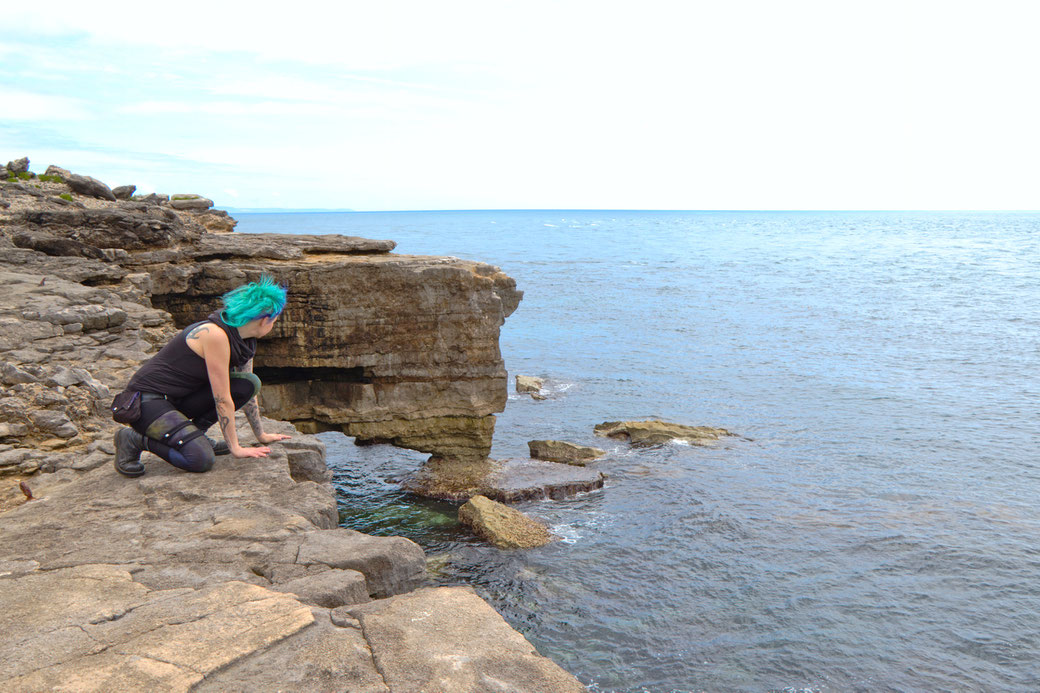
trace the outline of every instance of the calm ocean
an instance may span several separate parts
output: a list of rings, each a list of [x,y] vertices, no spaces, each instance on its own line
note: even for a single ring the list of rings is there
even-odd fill
[[[604,447],[612,454],[597,467],[610,476],[604,490],[577,499],[523,504],[520,509],[549,523],[564,540],[537,550],[504,552],[472,540],[456,525],[455,506],[401,495],[386,478],[414,469],[425,456],[384,446],[358,448],[340,434],[324,434],[338,486],[344,525],[377,534],[403,534],[425,546],[439,584],[471,584],[541,651],[598,691],[1038,691],[1040,678],[1040,213],[720,213],[575,211],[239,214],[241,232],[338,233],[398,241],[397,253],[447,255],[495,263],[516,280],[526,297],[502,329],[502,350],[509,373],[545,377],[551,398],[539,403],[511,392],[506,411],[498,417],[494,457],[526,457],[528,439],[554,438]],[[741,435],[711,449],[674,445],[641,451],[592,435],[593,425],[604,421],[649,417],[727,428]]]

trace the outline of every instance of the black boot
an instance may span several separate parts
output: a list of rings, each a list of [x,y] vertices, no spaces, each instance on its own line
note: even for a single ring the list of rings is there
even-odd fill
[[[230,454],[230,448],[225,440],[218,441],[205,434],[205,438],[214,450],[214,456],[220,456]],[[200,431],[207,432],[216,422],[200,417],[191,421]]]
[[[230,454],[230,449],[226,441],[221,440],[219,442],[205,435],[206,440],[210,443],[216,456],[226,455]]]
[[[125,476],[136,477],[143,475],[146,471],[140,460],[141,453],[147,448],[145,437],[130,428],[124,427],[115,433],[114,442],[116,451],[114,463],[117,471]]]

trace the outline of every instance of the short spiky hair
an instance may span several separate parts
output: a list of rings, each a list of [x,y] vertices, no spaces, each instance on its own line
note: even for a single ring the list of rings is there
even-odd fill
[[[221,299],[224,306],[221,317],[228,326],[240,327],[257,318],[278,316],[284,308],[287,298],[287,288],[277,284],[270,275],[261,274],[259,281],[246,284],[224,294]]]

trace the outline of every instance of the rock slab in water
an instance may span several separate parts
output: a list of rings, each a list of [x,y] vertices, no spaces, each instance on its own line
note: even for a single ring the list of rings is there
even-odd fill
[[[531,459],[463,461],[430,459],[420,470],[402,485],[405,490],[419,495],[450,500],[465,500],[475,495],[483,495],[491,499],[506,503],[525,500],[562,499],[602,488],[605,477],[602,473],[581,467]]]
[[[657,420],[647,420],[643,421],[605,422],[595,426],[594,431],[596,435],[629,441],[633,446],[645,446],[660,445],[675,440],[680,440],[695,445],[707,446],[712,444],[722,437],[736,435],[724,429],[699,426],[690,426]]]
[[[549,440],[535,440],[528,442],[529,449],[531,457],[535,459],[581,466],[606,454],[604,450],[588,446],[583,446],[563,441]]]
[[[494,470],[486,480],[482,494],[500,502],[515,502],[523,500],[552,499],[562,499],[602,488],[606,477],[601,473],[587,468],[529,459],[515,459],[495,463]]]
[[[517,510],[491,500],[478,494],[472,498],[459,509],[458,516],[460,523],[469,528],[477,535],[500,548],[532,548],[544,545],[552,541],[553,537],[546,526],[533,520]]]
[[[515,384],[517,393],[538,393],[544,383],[543,379],[531,376],[517,375],[515,378]]]

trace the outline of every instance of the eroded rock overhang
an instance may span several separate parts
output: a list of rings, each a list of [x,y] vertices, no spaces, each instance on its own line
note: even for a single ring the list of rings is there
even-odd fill
[[[129,263],[148,273],[153,306],[169,311],[180,327],[199,319],[219,304],[219,295],[266,272],[289,286],[289,303],[272,333],[260,341],[254,369],[264,382],[262,401],[267,416],[290,421],[303,431],[339,430],[361,442],[385,442],[448,459],[484,459],[490,453],[495,414],[505,409],[508,381],[499,346],[500,328],[523,296],[512,279],[492,265],[451,258],[392,254],[394,243],[349,237],[234,233],[226,235],[203,234],[196,242],[133,255]]]

